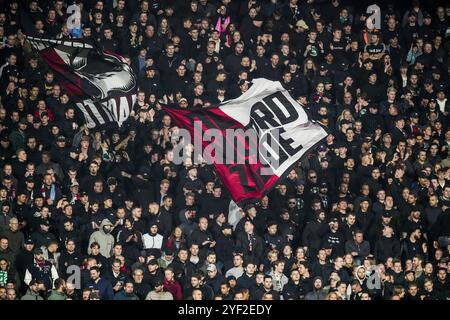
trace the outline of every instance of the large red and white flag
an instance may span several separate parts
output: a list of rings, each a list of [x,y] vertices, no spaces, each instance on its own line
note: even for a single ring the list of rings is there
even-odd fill
[[[186,109],[163,108],[169,114],[180,128],[187,129],[193,139],[192,143],[196,149],[200,148],[204,159],[213,164],[223,183],[228,189],[233,200],[239,204],[258,200],[275,186],[280,178],[299,162],[303,155],[327,136],[327,132],[318,124],[310,120],[303,109],[278,82],[260,78],[253,81],[249,90],[236,99],[227,101],[215,107]]]

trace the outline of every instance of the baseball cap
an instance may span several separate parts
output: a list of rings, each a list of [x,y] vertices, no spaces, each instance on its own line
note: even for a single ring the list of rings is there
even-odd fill
[[[28,176],[27,178],[26,176],[25,182],[30,182],[34,183],[35,182],[33,177],[32,176]]]
[[[392,213],[389,211],[385,211],[384,213],[383,211],[382,217],[388,218],[392,218]]]
[[[233,227],[231,224],[227,223],[223,225],[222,224],[221,230],[230,229],[234,228]]]
[[[73,181],[70,185],[70,188],[77,186],[79,186],[79,183],[77,181]]]
[[[216,265],[214,264],[209,264],[207,268],[207,271],[210,272],[210,271],[212,272],[217,270]]]
[[[41,225],[46,226],[50,226],[50,224],[48,220],[43,220],[38,224]]]
[[[170,248],[166,248],[164,251],[164,253],[166,256],[170,256],[174,254],[174,250]]]
[[[231,275],[226,278],[227,282],[231,281],[232,280],[237,280],[235,276]]]
[[[324,145],[320,145],[317,150],[319,151],[317,152],[320,152],[327,151],[327,147]]]
[[[59,142],[65,142],[66,140],[67,139],[63,136],[61,135],[57,137],[56,141]]]
[[[147,265],[158,265],[158,263],[156,259],[152,259],[148,261]]]
[[[304,29],[309,29],[308,25],[306,23],[302,18],[301,20],[297,21],[296,26],[299,27],[303,28]]]
[[[27,245],[34,245],[34,243],[32,239],[30,238],[29,238],[25,240],[24,244]]]
[[[443,85],[441,85],[437,87],[436,92],[436,93],[443,92],[445,93],[445,89]]]

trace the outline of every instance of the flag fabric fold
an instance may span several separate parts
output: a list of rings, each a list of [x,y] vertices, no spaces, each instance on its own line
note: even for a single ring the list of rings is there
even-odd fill
[[[33,48],[56,74],[62,86],[75,102],[83,114],[88,128],[96,128],[111,124],[121,125],[129,116],[136,98],[136,77],[131,68],[121,56],[102,50],[96,46],[79,40],[50,39],[36,38],[26,36]]]

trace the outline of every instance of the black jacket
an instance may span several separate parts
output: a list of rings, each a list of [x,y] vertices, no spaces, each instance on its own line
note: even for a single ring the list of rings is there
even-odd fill
[[[220,261],[225,264],[227,262],[228,262],[232,261],[234,256],[233,253],[236,252],[236,245],[234,240],[232,236],[226,236],[222,234],[224,233],[220,233],[216,238],[216,242],[215,251],[217,255],[217,260]]]
[[[392,237],[391,238],[387,238],[383,236],[376,242],[374,251],[374,255],[377,261],[384,262],[390,257],[397,258],[401,257],[400,256],[400,241]]]
[[[59,260],[59,270],[63,276],[66,275],[66,271],[68,267],[73,265],[76,266],[80,266],[83,262],[83,257],[80,253],[76,252],[70,253],[66,250],[65,251],[61,253]]]
[[[236,247],[241,250],[244,254],[244,260],[248,262],[248,259],[252,260],[258,266],[262,261],[264,246],[263,239],[255,234],[249,235],[246,233],[242,233],[237,236]]]
[[[310,249],[316,250],[320,249],[322,239],[323,235],[327,232],[327,224],[323,222],[320,222],[317,220],[308,223],[305,228],[302,239],[302,244]]]

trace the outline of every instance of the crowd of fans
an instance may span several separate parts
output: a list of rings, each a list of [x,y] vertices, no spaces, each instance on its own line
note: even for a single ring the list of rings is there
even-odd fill
[[[399,300],[450,299],[450,174],[449,83],[450,6],[440,1],[380,1],[380,27],[367,29],[367,1],[321,0],[220,0],[162,1],[154,0],[74,1],[81,9],[81,29],[68,30],[66,8],[73,2],[57,0],[25,1],[1,0],[0,23],[0,300],[62,300],[117,299],[121,300],[210,299]],[[241,207],[242,219],[233,225],[229,225],[230,198],[211,166],[189,157],[180,165],[173,163],[174,121],[160,109],[162,104],[183,108],[208,107],[243,94],[259,76],[280,82],[316,122],[327,128],[329,135],[320,147],[311,151],[281,182],[276,189],[256,203]],[[84,129],[83,117],[54,74],[31,49],[24,36],[65,39],[78,37],[126,57],[138,78],[137,101],[130,117],[119,130],[100,131]]]

